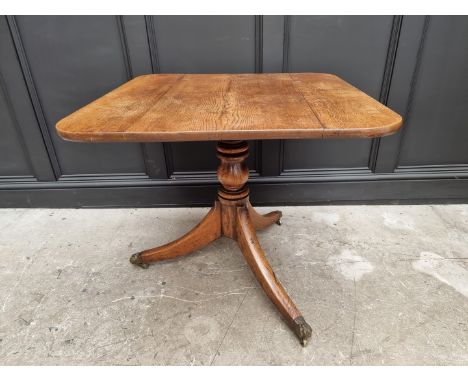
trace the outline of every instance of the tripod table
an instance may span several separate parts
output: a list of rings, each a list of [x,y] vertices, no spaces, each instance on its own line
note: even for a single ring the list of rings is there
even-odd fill
[[[147,268],[149,263],[185,255],[203,247],[221,236],[226,236],[237,241],[247,262],[265,292],[284,317],[303,345],[311,338],[312,330],[273,272],[257,239],[256,231],[281,222],[281,211],[275,211],[262,215],[255,211],[249,201],[249,190],[246,185],[249,173],[246,163],[248,152],[247,140],[284,139],[367,138],[384,136],[396,132],[402,124],[402,117],[335,75],[318,73],[282,73],[275,74],[156,74],[139,76],[59,121],[56,127],[62,137],[69,140],[92,142],[160,142],[217,140],[217,156],[220,161],[217,173],[220,184],[217,200],[203,220],[187,234],[168,244],[134,254],[130,259],[131,263]]]

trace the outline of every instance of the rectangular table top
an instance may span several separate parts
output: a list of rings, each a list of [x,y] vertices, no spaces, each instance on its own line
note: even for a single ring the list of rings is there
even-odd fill
[[[280,73],[276,74],[156,74],[139,76],[80,109],[57,123],[56,127],[62,138],[79,141],[133,142],[274,139],[358,137],[376,137],[390,134],[398,130],[402,123],[401,116],[335,75],[318,73]]]

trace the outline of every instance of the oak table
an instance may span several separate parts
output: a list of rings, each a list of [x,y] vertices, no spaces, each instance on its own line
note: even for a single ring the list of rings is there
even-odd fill
[[[203,220],[187,234],[168,244],[134,254],[130,259],[131,263],[147,268],[149,263],[183,256],[203,247],[221,236],[226,236],[237,241],[245,258],[263,289],[284,317],[303,345],[311,338],[312,330],[273,272],[257,239],[256,231],[281,222],[281,211],[275,211],[262,215],[255,211],[249,201],[249,190],[246,185],[249,174],[246,162],[249,139],[277,139],[379,137],[393,133],[401,127],[402,117],[335,75],[318,73],[276,74],[156,74],[137,77],[59,121],[56,126],[59,134],[67,140],[93,142],[157,142],[218,140],[217,155],[220,161],[217,173],[220,184],[217,200]]]

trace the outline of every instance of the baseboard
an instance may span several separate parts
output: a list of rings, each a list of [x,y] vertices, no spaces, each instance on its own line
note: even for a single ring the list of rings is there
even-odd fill
[[[67,184],[47,183],[18,185],[0,189],[0,207],[7,208],[100,208],[125,207],[210,206],[216,195],[217,185],[209,181],[202,184],[192,184],[181,182],[145,182],[126,185],[121,183],[113,184],[108,182],[101,184],[92,183],[92,186],[75,182]],[[252,203],[258,205],[288,205],[390,203],[468,203],[468,179],[381,179],[377,181],[373,180],[321,182],[265,182],[257,181],[250,184]]]

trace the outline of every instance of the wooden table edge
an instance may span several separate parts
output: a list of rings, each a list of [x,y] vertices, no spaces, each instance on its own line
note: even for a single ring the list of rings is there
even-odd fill
[[[377,127],[338,128],[323,128],[306,130],[302,129],[247,130],[243,131],[235,130],[230,131],[226,130],[218,132],[210,131],[176,132],[85,132],[71,132],[66,130],[62,130],[60,126],[60,120],[56,125],[56,129],[60,137],[69,141],[82,142],[166,142],[193,141],[247,140],[288,139],[318,139],[335,138],[339,139],[348,138],[373,138],[387,136],[395,133],[401,128],[403,121],[401,117],[394,123],[387,125]]]

